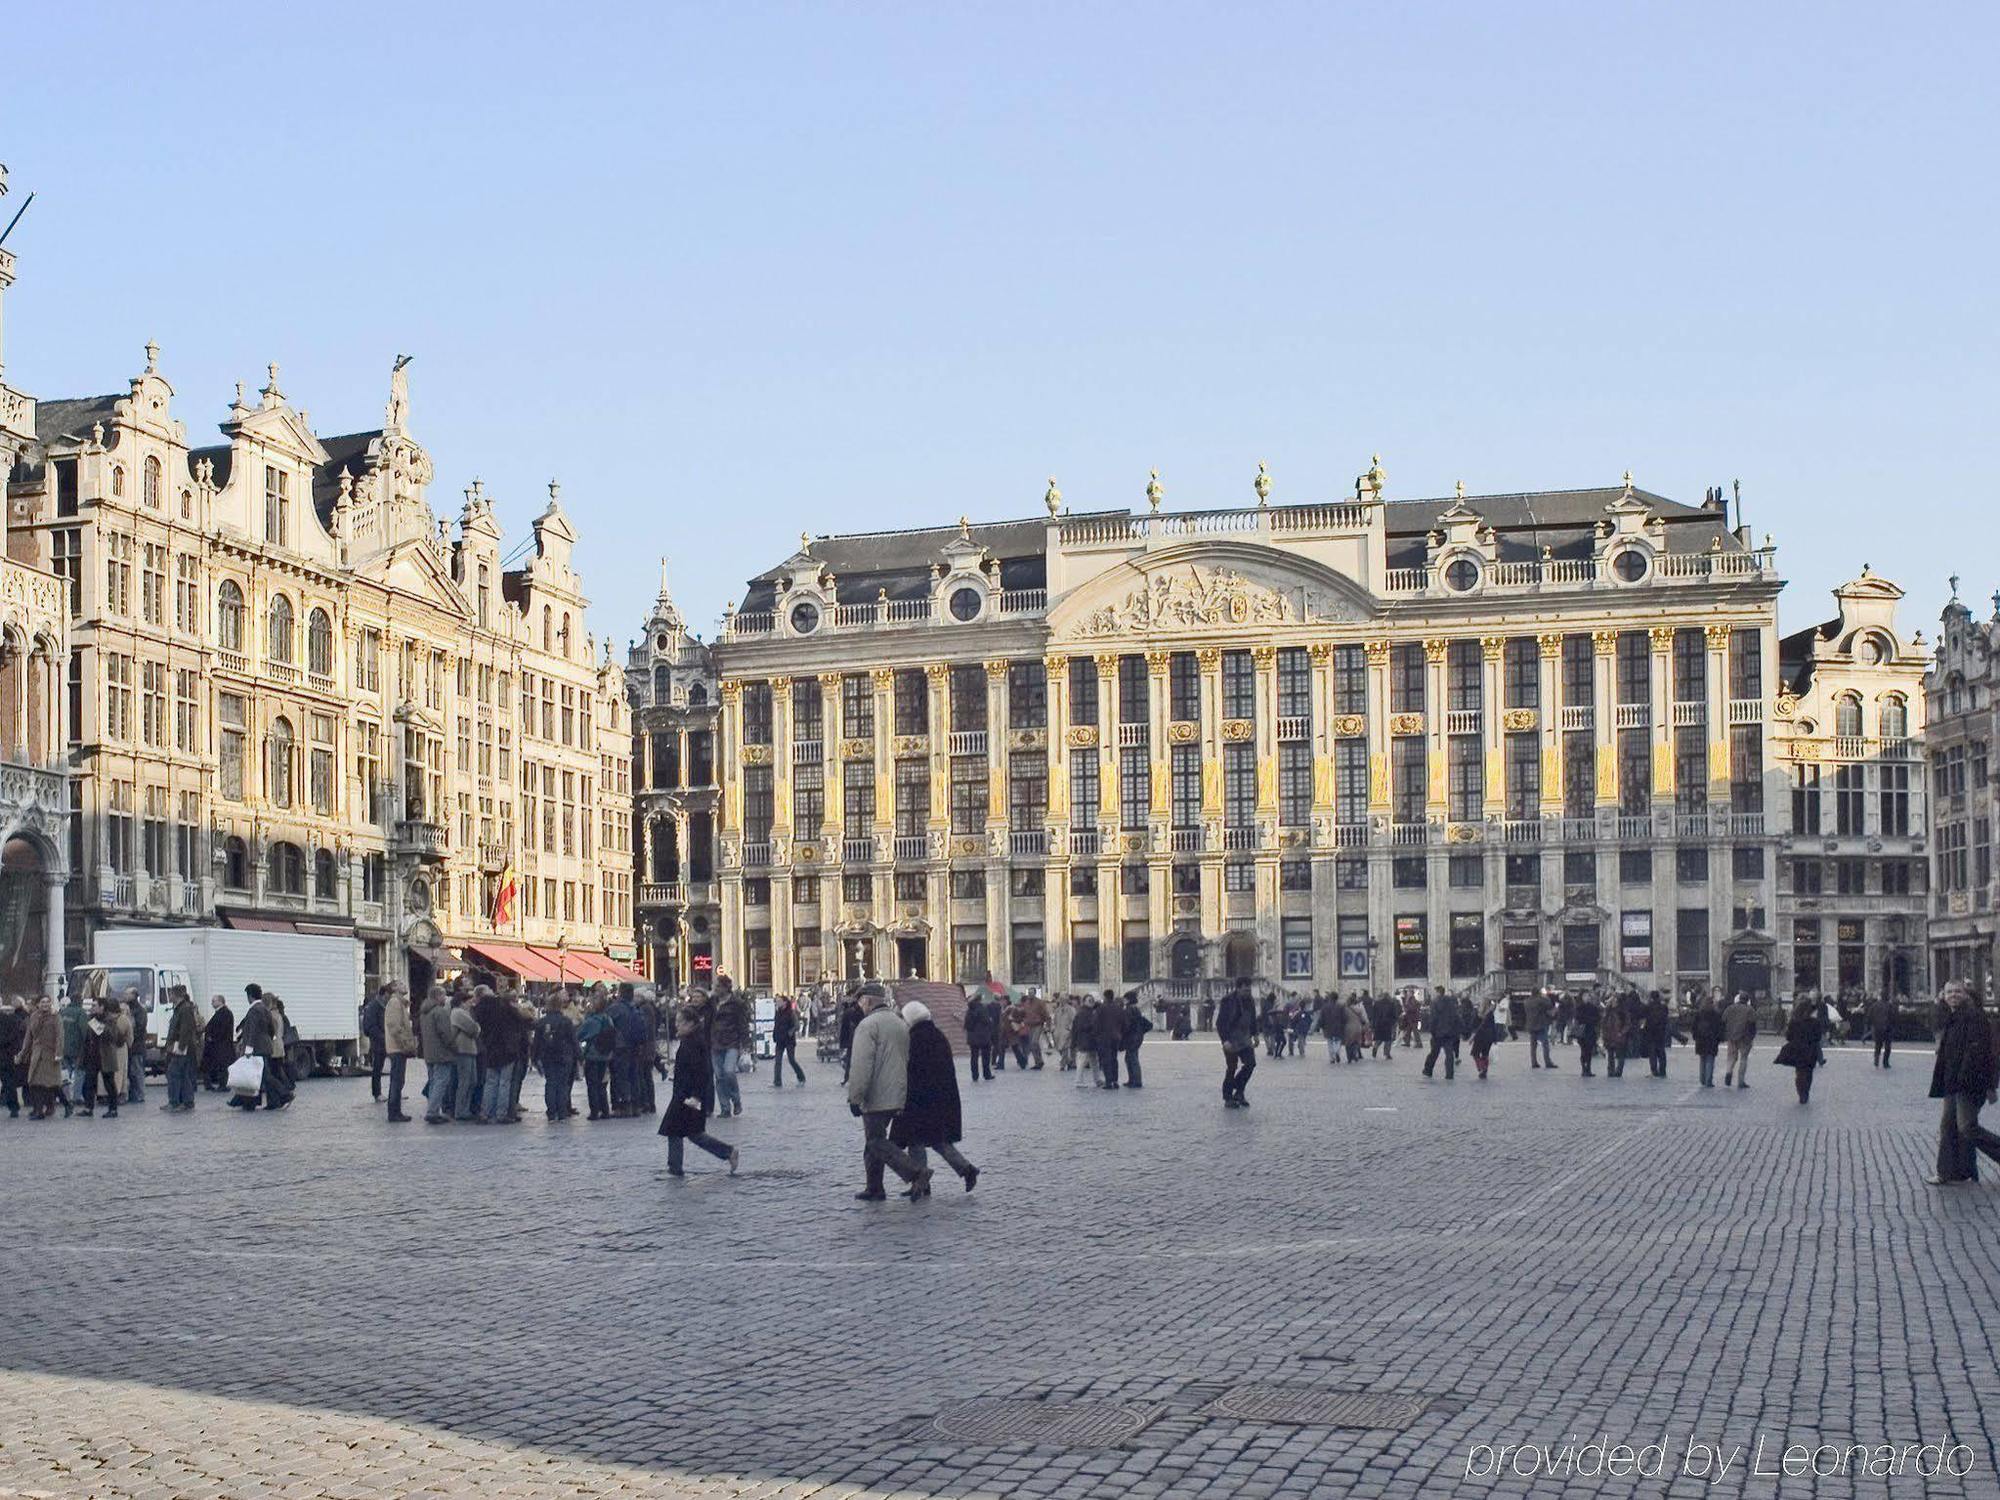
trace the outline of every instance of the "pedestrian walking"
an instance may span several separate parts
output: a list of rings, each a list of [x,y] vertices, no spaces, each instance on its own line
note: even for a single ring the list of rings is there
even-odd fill
[[[1133,990],[1125,994],[1122,1023],[1121,1048],[1125,1064],[1126,1078],[1124,1087],[1135,1090],[1143,1088],[1140,1060],[1140,1050],[1145,1036],[1153,1027],[1153,1023],[1142,1012],[1137,991]]]
[[[668,1141],[668,1173],[675,1178],[684,1177],[683,1157],[684,1143],[689,1143],[728,1163],[730,1175],[736,1175],[739,1162],[738,1149],[707,1134],[707,1117],[714,1110],[716,1073],[703,1032],[704,1018],[697,1009],[683,1006],[676,1019],[677,1042],[672,1071],[672,1096],[662,1118],[658,1133]]]
[[[1725,1088],[1733,1082],[1738,1089],[1748,1089],[1748,1064],[1751,1047],[1757,1032],[1756,1015],[1745,994],[1739,990],[1723,1014],[1723,1034],[1727,1049],[1727,1065],[1724,1077]]]
[[[1866,1015],[1873,1045],[1873,1066],[1889,1068],[1894,1033],[1899,1019],[1898,1008],[1893,998],[1886,993],[1872,1001],[1867,1008]]]
[[[1667,1077],[1667,1050],[1669,1043],[1670,1018],[1668,1004],[1659,990],[1653,990],[1646,1004],[1643,1021],[1642,1038],[1651,1076],[1661,1078]]]
[[[1926,1180],[1934,1187],[1977,1182],[1979,1153],[2000,1164],[2000,1137],[1980,1126],[1978,1116],[1983,1105],[1995,1101],[1996,1065],[1994,1029],[1984,1014],[1976,995],[1961,984],[1951,983],[1939,996],[1945,1014],[1938,1036],[1929,1096],[1942,1101],[1935,1175]]]
[[[1405,990],[1401,1000],[1399,1018],[1400,1042],[1403,1047],[1412,1049],[1418,1046],[1422,1021],[1422,1011],[1415,990]]]
[[[742,1050],[750,1044],[752,1021],[748,1003],[726,976],[719,980],[713,1005],[710,1032],[713,1057],[715,1113],[719,1115],[742,1115],[742,1099],[738,1074]]]
[[[1553,1009],[1550,993],[1545,990],[1537,990],[1529,995],[1525,1008],[1532,1068],[1554,1068],[1549,1035]]]
[[[1247,1087],[1257,1064],[1258,1018],[1255,1004],[1245,983],[1239,980],[1224,998],[1216,1014],[1216,1030],[1222,1042],[1225,1061],[1222,1090],[1225,1108],[1248,1108]]]
[[[63,1065],[63,1026],[50,997],[40,997],[26,1017],[17,1051],[10,1059],[17,1068],[26,1092],[30,1120],[46,1120],[51,1117],[56,1103],[61,1101],[66,1119],[72,1114],[72,1107],[64,1086]]]
[[[1699,1069],[1699,1086],[1706,1088],[1713,1088],[1716,1058],[1724,1035],[1724,1018],[1717,1006],[1714,994],[1710,991],[1702,1000],[1690,1024],[1690,1029]]]
[[[1321,995],[1317,1002],[1315,1025],[1326,1042],[1327,1059],[1330,1066],[1341,1062],[1345,1044],[1345,1009],[1334,995]]]
[[[119,1112],[120,1098],[126,1087],[129,1049],[133,1033],[128,1007],[116,1000],[106,996],[100,1003],[94,1027],[98,1037],[99,1086],[106,1099],[105,1119],[116,1118]]]
[[[1041,1042],[1041,1032],[1049,1017],[1047,1008],[1037,996],[1031,994],[1024,997],[1013,1006],[1013,1049],[1017,1068],[1021,1070],[1040,1070],[1045,1066]]]
[[[1456,999],[1441,992],[1433,999],[1429,1020],[1431,1043],[1422,1070],[1427,1079],[1433,1077],[1435,1065],[1441,1054],[1444,1060],[1446,1081],[1454,1080],[1461,1035],[1462,1017]]]
[[[1496,1002],[1491,997],[1481,1003],[1479,1017],[1470,1035],[1470,1052],[1479,1080],[1486,1081],[1489,1076],[1489,1063],[1491,1050],[1498,1036],[1499,1027],[1496,1018]],[[1447,1065],[1447,1078],[1451,1076],[1449,1059]],[[1531,1040],[1531,1062],[1533,1058],[1533,1044]]]
[[[386,1011],[386,985],[366,999],[361,1008],[359,1026],[360,1034],[367,1046],[369,1055],[371,1098],[377,1102],[381,1100],[386,1057],[385,1021]]]
[[[236,1054],[236,1018],[224,995],[216,994],[211,997],[211,1013],[204,1026],[200,1068],[205,1087],[211,1091],[226,1090],[228,1069]]]
[[[890,1142],[906,1151],[912,1164],[925,1174],[922,1189],[914,1185],[908,1190],[913,1199],[929,1195],[927,1150],[935,1149],[960,1177],[967,1193],[975,1188],[980,1169],[961,1154],[956,1144],[962,1137],[961,1101],[949,1041],[931,1018],[927,1007],[914,1001],[903,1006],[902,1019],[908,1030],[908,1055],[905,1103],[890,1127]]]
[[[1380,993],[1369,1002],[1368,1008],[1373,1038],[1371,1056],[1387,1060],[1392,1059],[1396,1043],[1398,1020],[1398,1012],[1393,997]]]
[[[798,1011],[791,997],[783,997],[776,1002],[773,1026],[773,1087],[782,1087],[785,1067],[788,1061],[798,1085],[803,1085],[806,1077],[796,1058],[796,1046],[798,1030]]]
[[[202,1023],[193,1001],[185,987],[174,985],[168,991],[172,1007],[163,1044],[165,1063],[168,1112],[191,1112],[194,1107],[197,1056],[202,1043]]]
[[[10,1118],[18,1118],[22,1101],[23,1081],[22,1056],[29,1019],[28,1011],[18,997],[0,997],[0,1107],[5,1107]]]
[[[884,988],[873,982],[863,985],[856,996],[864,1014],[855,1034],[847,1094],[851,1112],[863,1121],[865,1186],[855,1197],[864,1201],[885,1201],[884,1167],[892,1168],[905,1183],[927,1195],[931,1174],[888,1138],[892,1120],[906,1103],[909,1048],[908,1027],[890,1006]]]
[[[1821,1004],[1808,997],[1800,999],[1795,1006],[1787,1026],[1785,1043],[1774,1060],[1778,1066],[1793,1067],[1798,1101],[1801,1105],[1809,1102],[1815,1069],[1824,1063],[1823,1044],[1825,1025]]]
[[[851,993],[842,997],[838,1010],[837,1039],[842,1065],[842,1083],[847,1083],[850,1067],[853,1036],[861,1018],[861,1009]]]
[[[408,1060],[418,1052],[418,1039],[411,1013],[409,992],[404,984],[393,981],[384,988],[384,1046],[387,1058],[388,1084],[387,1122],[406,1123],[411,1119],[401,1108],[406,1083]]]
[[[964,1028],[968,1046],[970,1079],[974,1082],[991,1081],[993,1075],[993,1052],[997,1042],[1000,1016],[997,1005],[993,998],[982,989],[969,998],[964,1019]]]
[[[1078,1087],[1093,1087],[1100,1081],[1097,1057],[1097,1038],[1100,1022],[1100,1006],[1096,996],[1085,994],[1076,1010],[1071,1031]]]

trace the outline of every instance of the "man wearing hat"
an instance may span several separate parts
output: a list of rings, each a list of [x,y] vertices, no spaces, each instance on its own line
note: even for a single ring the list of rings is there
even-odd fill
[[[882,986],[873,982],[862,985],[856,996],[863,1014],[854,1034],[847,1090],[851,1113],[863,1121],[866,1183],[857,1200],[885,1201],[883,1169],[886,1164],[923,1196],[928,1196],[930,1174],[888,1139],[890,1124],[906,1102],[909,1049],[909,1029],[893,1009]]]

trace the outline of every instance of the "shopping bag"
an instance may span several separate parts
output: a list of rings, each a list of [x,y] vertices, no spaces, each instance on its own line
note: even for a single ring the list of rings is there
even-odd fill
[[[227,1081],[231,1094],[238,1097],[253,1097],[262,1092],[265,1061],[260,1055],[245,1055],[235,1060],[228,1070]]]

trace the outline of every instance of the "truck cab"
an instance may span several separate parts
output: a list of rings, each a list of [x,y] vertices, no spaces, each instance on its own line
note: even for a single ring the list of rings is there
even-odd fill
[[[189,986],[189,976],[185,969],[154,965],[88,964],[70,970],[67,995],[81,999],[87,1007],[94,1007],[98,1000],[108,997],[121,1000],[134,991],[147,1015],[148,1042],[146,1064],[149,1070],[164,1071],[163,1042],[168,1017],[167,996],[173,986]]]

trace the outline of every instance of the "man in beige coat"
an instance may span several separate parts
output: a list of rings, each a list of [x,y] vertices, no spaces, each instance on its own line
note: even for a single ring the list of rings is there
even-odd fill
[[[384,1047],[388,1062],[389,1080],[387,1120],[392,1123],[407,1123],[411,1118],[403,1112],[402,1101],[408,1062],[418,1049],[415,1027],[412,1019],[408,989],[401,982],[392,982],[388,987],[384,1015]]]
[[[127,1055],[132,1036],[132,1024],[126,1007],[114,997],[105,997],[99,1001],[93,1023],[98,1032],[98,1081],[106,1101],[105,1118],[117,1118],[121,1094],[126,1084]],[[93,1109],[86,1103],[85,1116],[93,1115]]]
[[[848,1096],[851,1113],[864,1121],[866,1187],[855,1196],[862,1201],[885,1201],[884,1164],[920,1191],[928,1188],[931,1174],[888,1140],[889,1126],[906,1101],[909,1046],[908,1028],[893,1009],[881,984],[863,984],[856,996],[864,1015],[854,1033],[848,1080]]]

